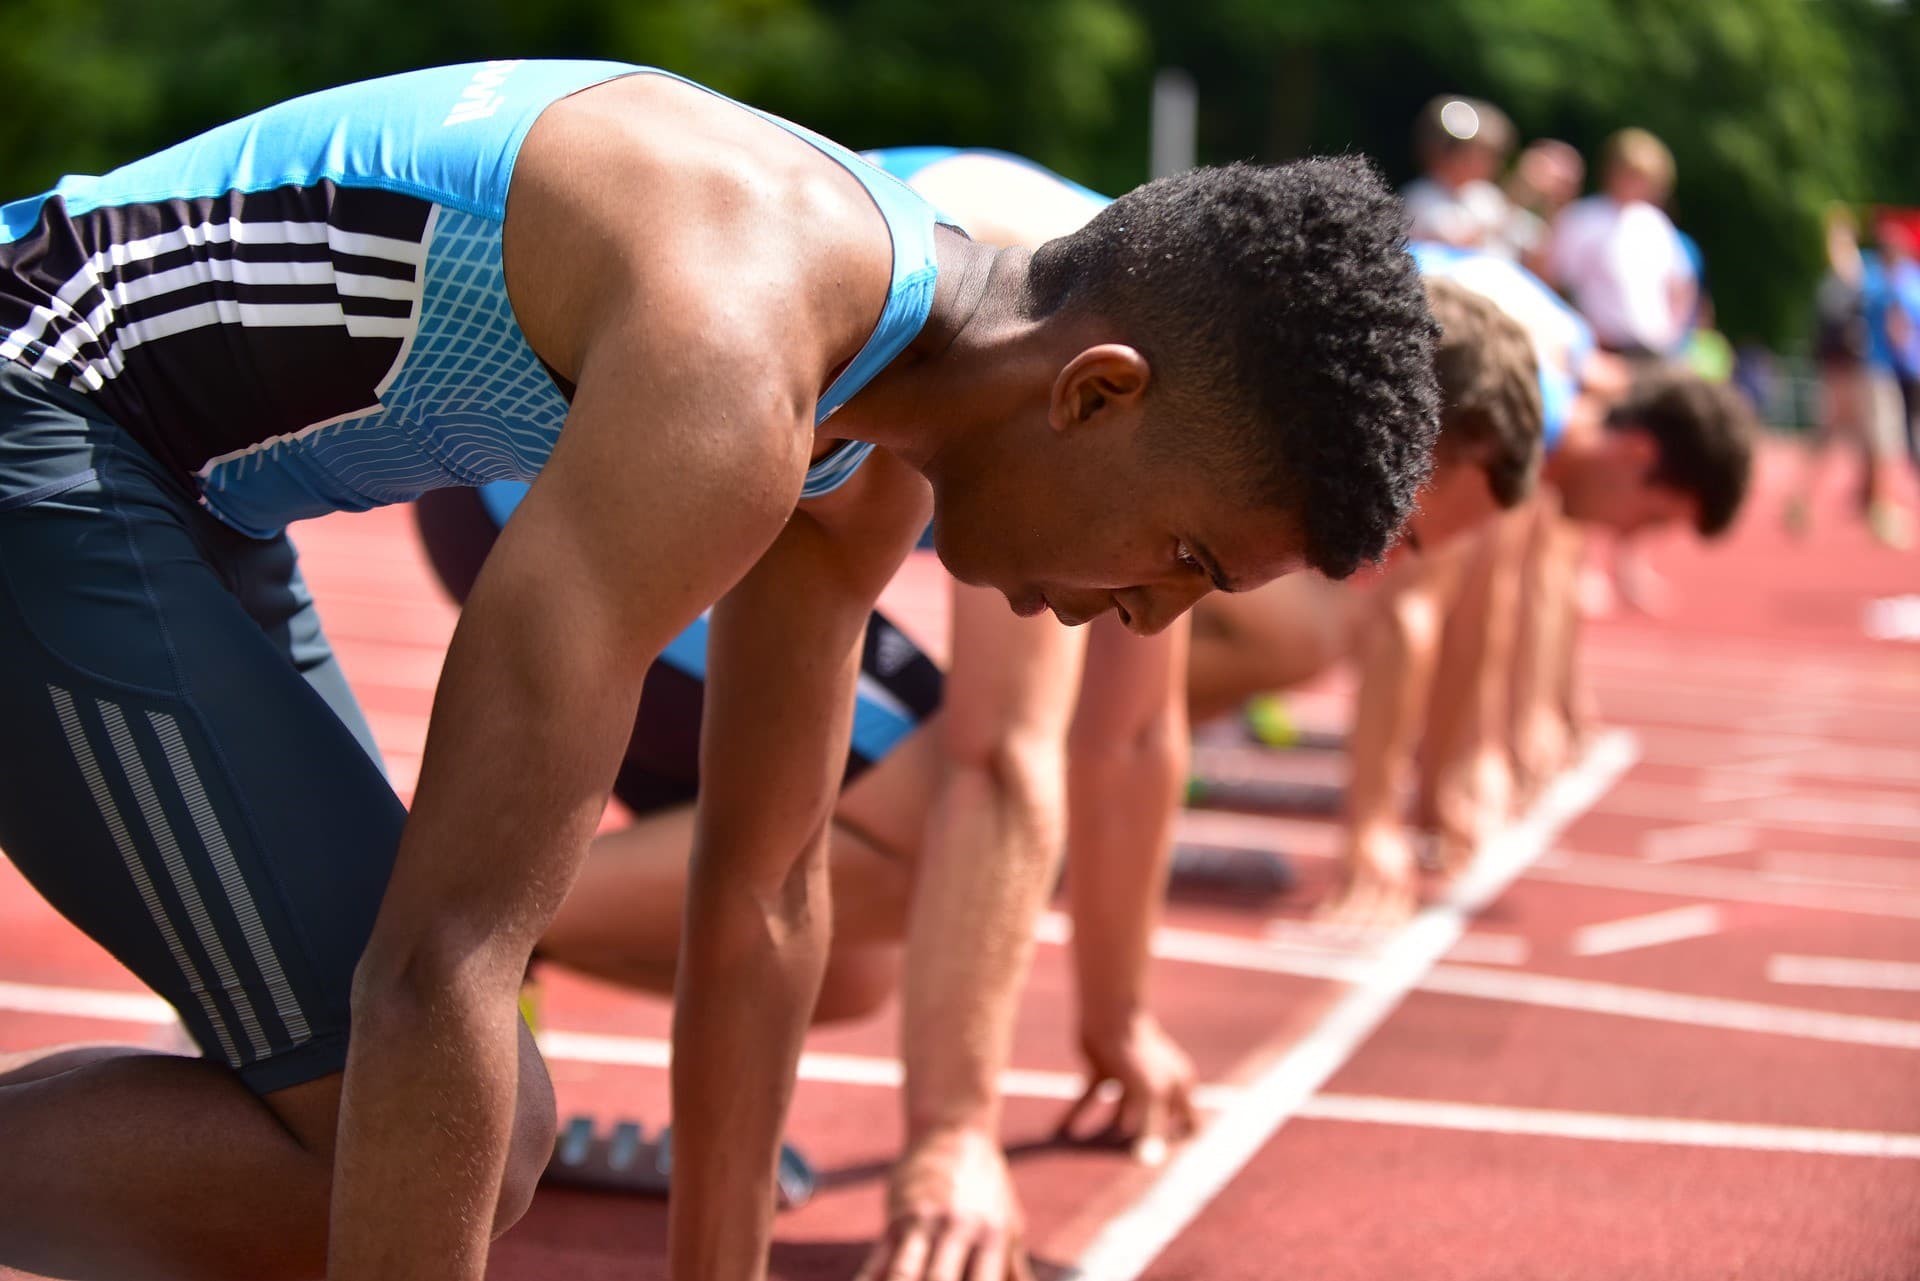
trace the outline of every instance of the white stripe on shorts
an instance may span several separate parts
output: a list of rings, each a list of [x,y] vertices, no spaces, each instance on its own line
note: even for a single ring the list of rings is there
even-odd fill
[[[83,731],[71,693],[61,687],[47,686],[75,761],[141,898],[164,941],[202,1007],[229,1064],[238,1067],[240,1058],[223,1020],[197,970],[172,925],[142,862],[106,783],[100,765]]]

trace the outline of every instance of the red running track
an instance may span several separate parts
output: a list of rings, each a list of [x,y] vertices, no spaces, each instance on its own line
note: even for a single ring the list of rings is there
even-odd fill
[[[1867,640],[1861,618],[1870,599],[1920,592],[1920,559],[1879,549],[1831,503],[1808,542],[1789,543],[1777,524],[1781,456],[1769,455],[1754,510],[1725,547],[1663,550],[1677,605],[1669,619],[1614,618],[1590,629],[1586,661],[1608,722],[1633,731],[1633,757],[1595,757],[1555,793],[1562,807],[1509,833],[1483,909],[1469,921],[1442,904],[1390,944],[1340,947],[1299,924],[1327,883],[1333,832],[1323,820],[1190,814],[1190,837],[1277,845],[1297,856],[1303,883],[1284,899],[1176,901],[1158,946],[1157,1005],[1208,1081],[1209,1130],[1159,1172],[1047,1140],[1077,1071],[1061,923],[1049,917],[1018,1028],[1005,1131],[1038,1253],[1054,1275],[1121,1278],[1586,1278],[1895,1281],[1920,1275],[1920,645]],[[297,532],[330,631],[404,792],[415,777],[430,693],[453,615],[428,582],[402,512],[316,521]],[[775,1278],[849,1278],[880,1225],[883,1176],[901,1138],[890,1058],[898,1023],[892,1016],[811,1038],[790,1132],[825,1172],[820,1196],[776,1225]],[[164,1012],[0,866],[0,1050],[82,1039],[164,1037]],[[548,1045],[563,1110],[663,1117],[665,1012],[659,1003],[556,975],[545,984]],[[663,1206],[596,1194],[546,1190],[495,1253],[499,1281],[662,1277]],[[917,630],[937,639],[942,611],[938,571],[922,563],[896,584],[890,604]],[[1308,715],[1338,720],[1343,691],[1333,684],[1300,702]],[[1307,758],[1281,768],[1323,778],[1332,762]]]

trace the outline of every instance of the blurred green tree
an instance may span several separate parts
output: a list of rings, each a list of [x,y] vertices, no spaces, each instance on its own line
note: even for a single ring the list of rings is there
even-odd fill
[[[409,67],[495,56],[604,56],[665,65],[858,146],[934,141],[999,146],[1030,155],[1100,189],[1121,190],[1145,177],[1148,85],[1156,66],[1181,65],[1200,83],[1202,160],[1353,149],[1374,153],[1394,181],[1412,176],[1408,124],[1426,97],[1453,89],[1499,101],[1528,136],[1563,136],[1590,154],[1613,128],[1639,123],[1667,139],[1679,163],[1676,218],[1704,244],[1725,328],[1783,343],[1802,333],[1821,254],[1816,220],[1828,199],[1920,203],[1920,14],[1909,0],[1402,0],[977,0],[969,7],[915,0],[471,0],[456,6],[405,5],[388,0],[191,0],[0,0],[0,74],[9,108],[0,118],[0,193],[27,194],[66,172],[96,171],[286,95]]]
[[[1676,220],[1703,245],[1722,323],[1732,334],[1788,343],[1806,330],[1812,284],[1822,266],[1819,214],[1830,199],[1896,198],[1916,182],[1914,69],[1920,67],[1915,11],[1903,0],[1736,0],[1376,0],[1368,5],[1250,0],[1144,0],[1157,61],[1185,66],[1202,84],[1202,157],[1253,155],[1268,158],[1347,148],[1374,153],[1397,182],[1414,174],[1408,127],[1421,104],[1436,92],[1466,92],[1493,100],[1512,114],[1524,137],[1562,136],[1592,158],[1609,132],[1628,124],[1650,128],[1673,148],[1679,175],[1673,206]]]

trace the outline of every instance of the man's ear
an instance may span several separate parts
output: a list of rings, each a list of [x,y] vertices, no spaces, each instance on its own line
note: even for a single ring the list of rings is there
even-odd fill
[[[1132,346],[1109,343],[1087,348],[1074,357],[1059,373],[1052,390],[1049,408],[1049,423],[1057,432],[1114,418],[1118,410],[1123,417],[1137,407],[1149,384],[1151,373],[1146,357]]]

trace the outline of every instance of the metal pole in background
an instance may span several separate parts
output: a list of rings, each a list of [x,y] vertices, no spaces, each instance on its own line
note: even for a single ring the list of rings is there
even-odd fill
[[[1157,178],[1181,172],[1193,167],[1196,162],[1196,147],[1198,94],[1193,78],[1183,70],[1176,68],[1162,68],[1153,81],[1150,150],[1150,171],[1152,177]]]

